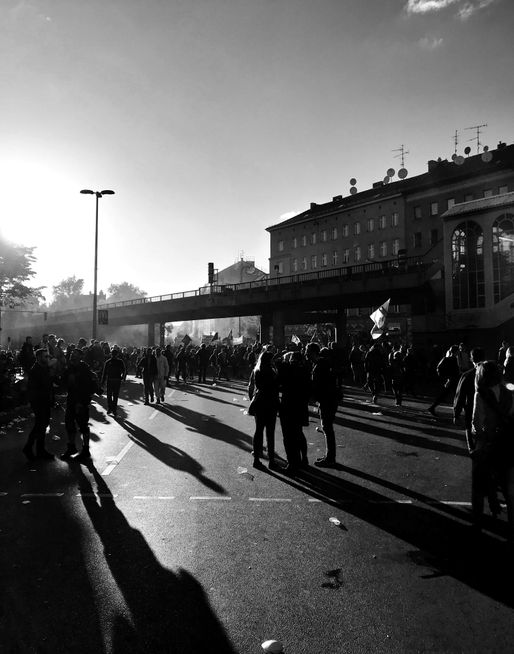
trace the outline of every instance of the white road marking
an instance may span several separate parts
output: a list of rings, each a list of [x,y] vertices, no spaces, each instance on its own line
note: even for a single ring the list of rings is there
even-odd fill
[[[64,492],[58,492],[56,493],[26,493],[21,495],[22,498],[27,498],[46,497],[62,497],[64,496]]]
[[[229,501],[233,498],[229,497],[209,496],[190,496],[189,500],[192,501],[196,501],[196,500],[201,501],[208,500],[225,501]]]
[[[119,494],[103,493],[80,493],[80,492],[76,494],[76,497],[88,497],[113,498],[117,498]]]
[[[156,410],[154,410],[152,414],[149,416],[149,420],[153,420],[158,414],[159,412]]]
[[[0,496],[3,497],[3,496],[7,496],[9,494],[6,492],[0,492]]]
[[[292,500],[293,499],[285,498],[249,498],[248,497],[249,501],[262,502],[291,502]]]
[[[308,499],[308,502],[313,503],[320,503],[323,501],[319,499],[314,499],[310,498],[312,499]]]
[[[176,498],[173,496],[134,496],[133,499],[142,500],[155,500],[153,499],[162,500],[173,500]]]
[[[135,444],[131,439],[124,447],[119,454],[115,457],[113,462],[109,464],[105,470],[101,474],[101,476],[108,476],[121,461],[131,448]]]
[[[442,501],[438,502],[434,502],[437,504],[438,503],[446,505],[465,506],[472,506],[472,503],[470,502],[447,501],[446,501]]]

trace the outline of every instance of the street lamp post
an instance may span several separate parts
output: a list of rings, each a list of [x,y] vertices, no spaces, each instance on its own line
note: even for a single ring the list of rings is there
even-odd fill
[[[84,189],[79,192],[85,194],[95,195],[96,199],[95,224],[95,247],[94,270],[94,283],[93,306],[92,338],[95,340],[97,335],[97,278],[98,256],[98,200],[105,195],[114,195],[114,191],[110,190],[95,191],[87,189]]]

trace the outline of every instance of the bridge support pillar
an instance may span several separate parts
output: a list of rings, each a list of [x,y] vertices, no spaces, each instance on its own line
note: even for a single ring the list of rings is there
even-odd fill
[[[147,334],[147,343],[148,347],[153,347],[155,344],[155,323],[149,323],[147,327],[148,327]]]
[[[263,345],[269,343],[270,339],[270,329],[273,323],[273,319],[272,314],[266,313],[268,314],[262,314],[260,318],[260,343]]]
[[[279,350],[283,349],[285,341],[285,326],[284,311],[273,311],[273,343]]]
[[[335,321],[336,334],[335,337],[336,342],[341,345],[345,345],[347,336],[347,318],[346,313],[344,309],[339,309],[336,316]]]
[[[161,348],[165,348],[165,323],[163,322],[159,324],[159,344]]]

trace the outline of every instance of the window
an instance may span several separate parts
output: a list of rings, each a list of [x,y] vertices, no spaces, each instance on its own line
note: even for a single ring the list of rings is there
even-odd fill
[[[386,241],[382,241],[381,243],[380,241],[379,248],[380,256],[382,257],[386,257],[387,255],[387,243]]]
[[[420,206],[415,206],[414,209],[414,219],[417,220],[422,218],[422,211]]]
[[[398,239],[393,239],[392,244],[392,255],[397,256],[400,248],[400,240]]]
[[[283,272],[283,262],[279,262],[276,266],[277,269],[277,273],[282,274]]]
[[[483,198],[488,198],[492,196],[493,194],[492,190],[490,189],[486,189],[488,190],[484,190]]]
[[[354,246],[354,260],[355,262],[359,262],[361,259],[361,250],[360,246],[356,246],[355,248]]]
[[[298,241],[297,237],[294,237],[293,240],[292,244],[294,249],[296,249],[298,246]]]
[[[335,250],[332,255],[332,264],[333,266],[337,266],[339,257],[338,252],[339,251]]]
[[[298,260],[297,258],[293,258],[292,261],[292,271],[296,273],[297,271],[298,273]]]
[[[312,255],[311,258],[311,269],[316,269],[317,267],[317,255]]]
[[[473,200],[474,198],[473,194],[471,192],[470,194],[466,194],[464,197],[464,202],[468,202]]]
[[[353,226],[353,231],[354,235],[359,235],[361,231],[361,227],[359,222],[355,222]]]
[[[349,263],[350,261],[350,253],[349,249],[344,249],[343,252],[342,259],[343,263]]]
[[[381,215],[379,218],[379,222],[378,223],[379,229],[385,229],[386,227],[386,217],[385,215]]]
[[[422,247],[422,234],[421,232],[417,232],[412,235],[412,238],[413,248],[418,249]]]
[[[311,244],[314,245],[316,244],[317,240],[317,236],[316,232],[313,232],[311,235]]]
[[[447,209],[448,209],[452,208],[455,204],[455,199],[453,198],[449,198],[447,201]]]
[[[398,212],[393,212],[391,216],[391,226],[393,227],[397,227],[399,224],[399,216]]]
[[[438,202],[432,202],[430,206],[431,217],[432,216],[437,216],[438,214]]]
[[[508,186],[500,186],[499,189],[499,194],[509,193],[508,192]]]
[[[367,231],[369,232],[373,232],[374,230],[374,220],[373,218],[369,218],[367,221]]]
[[[493,290],[494,302],[496,303],[514,292],[514,215],[510,214],[503,214],[493,224]]]
[[[282,252],[284,249],[284,242],[283,240],[279,240],[278,243],[278,251]]]
[[[374,259],[375,255],[375,248],[374,244],[369,244],[367,250],[367,255],[368,259]]]
[[[344,237],[348,237],[349,235],[349,226],[348,224],[344,224],[342,228],[342,236]]]
[[[436,245],[439,239],[438,236],[438,229],[432,229],[430,232],[430,245],[432,246]]]
[[[327,230],[322,230],[321,233],[321,240],[322,242],[326,242],[327,240]]]
[[[453,309],[459,309],[485,307],[484,259],[483,254],[483,233],[481,227],[473,221],[467,221],[458,225],[453,232],[451,240],[452,254],[452,277]]]
[[[323,253],[321,257],[321,265],[322,267],[326,267],[328,264],[328,257],[327,253]]]
[[[302,246],[305,247],[307,244],[307,236],[305,235],[303,235],[301,241]]]
[[[307,270],[307,258],[305,257],[303,257],[302,262],[302,270]]]
[[[331,234],[332,240],[336,240],[338,237],[338,231],[337,227],[333,227],[332,230]]]

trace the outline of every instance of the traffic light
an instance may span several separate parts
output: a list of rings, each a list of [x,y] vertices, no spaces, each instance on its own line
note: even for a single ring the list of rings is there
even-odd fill
[[[213,262],[209,262],[208,265],[208,282],[209,284],[213,284],[215,280],[214,279],[214,264]]]

